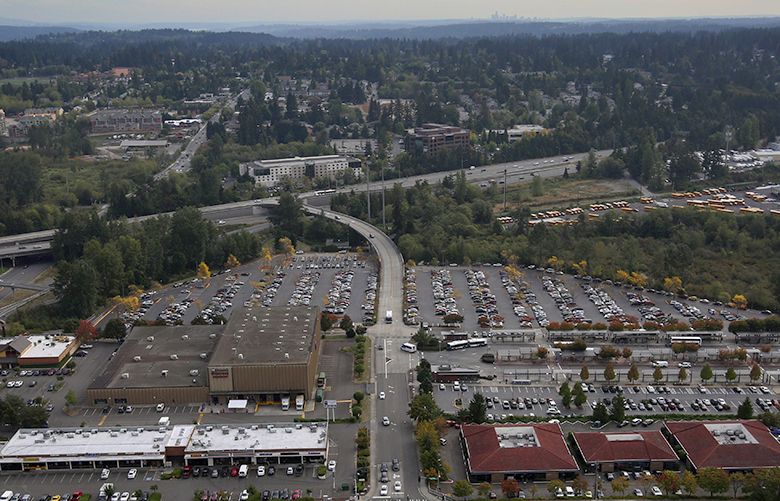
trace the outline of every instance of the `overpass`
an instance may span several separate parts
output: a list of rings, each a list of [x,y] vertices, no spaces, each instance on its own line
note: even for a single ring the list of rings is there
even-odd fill
[[[568,155],[569,161],[561,156],[544,159],[536,159],[483,166],[465,170],[468,182],[484,184],[492,181],[503,182],[505,175],[507,185],[529,179],[533,176],[546,177],[560,176],[566,168],[573,168],[577,161],[585,158],[587,153]],[[51,250],[50,243],[55,233],[55,229],[0,237],[0,259],[10,259],[14,260],[18,257],[49,254]],[[274,199],[259,199],[214,205],[200,208],[205,218],[215,221],[254,216],[260,219],[269,214],[262,209],[274,204]],[[389,180],[385,182],[384,188],[400,183],[404,187],[414,186],[418,182],[436,183],[453,174],[457,171],[443,171],[439,172]],[[311,191],[299,195],[306,205],[321,204],[328,205],[328,197]],[[335,193],[361,192],[365,190],[367,186],[358,184],[336,188]],[[128,223],[137,223],[150,218],[173,214],[170,212],[128,218]],[[382,191],[383,185],[376,182],[369,185],[370,191]],[[611,149],[595,152],[601,156],[611,154]]]

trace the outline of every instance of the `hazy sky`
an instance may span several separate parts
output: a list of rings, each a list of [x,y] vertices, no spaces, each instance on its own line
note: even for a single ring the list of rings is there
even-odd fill
[[[488,18],[495,11],[510,15],[545,18],[600,17],[624,18],[629,17],[699,17],[780,15],[780,0],[516,0],[228,0],[0,0],[0,17],[61,24],[73,22],[140,23],[171,22],[227,22],[245,24],[273,22],[323,22],[365,20],[380,21],[384,20]]]

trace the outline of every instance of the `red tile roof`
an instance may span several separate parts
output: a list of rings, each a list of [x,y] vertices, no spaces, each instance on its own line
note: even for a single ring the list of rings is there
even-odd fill
[[[566,471],[580,470],[567,446],[559,424],[543,424],[481,425],[462,425],[461,431],[467,451],[469,472],[473,473]],[[501,447],[495,429],[500,428],[516,428],[525,427],[534,429],[539,447]]]
[[[724,469],[754,469],[780,466],[780,443],[772,436],[767,427],[757,420],[748,421],[688,422],[668,422],[664,425],[685,450],[691,463],[695,468],[712,467]],[[709,423],[733,424],[741,423],[747,432],[755,438],[757,443],[720,444],[705,425]]]
[[[677,461],[678,459],[672,448],[660,431],[654,430],[644,431],[612,432],[608,433],[596,432],[578,432],[574,433],[575,440],[586,461],[599,463],[604,462],[639,462],[662,461]]]

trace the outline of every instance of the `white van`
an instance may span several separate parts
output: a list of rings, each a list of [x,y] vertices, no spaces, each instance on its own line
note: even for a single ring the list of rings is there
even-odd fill
[[[241,464],[238,473],[239,478],[243,478],[247,477],[248,471],[248,465],[246,464]]]
[[[14,495],[13,491],[8,490],[3,492],[0,496],[0,501],[9,501]]]
[[[575,492],[572,486],[566,486],[565,489],[565,496],[568,497],[575,497]]]
[[[652,364],[653,367],[663,368],[667,368],[669,365],[668,361],[656,361],[652,362]]]
[[[417,348],[415,344],[409,343],[403,343],[401,346],[401,350],[406,352],[413,353],[417,351]]]

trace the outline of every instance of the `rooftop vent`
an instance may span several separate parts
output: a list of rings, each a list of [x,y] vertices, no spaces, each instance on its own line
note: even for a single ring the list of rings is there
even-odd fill
[[[141,361],[141,357],[139,356],[134,356],[133,359],[135,362],[139,362]]]
[[[169,360],[174,360],[174,361],[178,360],[178,355],[176,354],[171,354],[169,358],[171,359]]]

